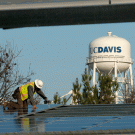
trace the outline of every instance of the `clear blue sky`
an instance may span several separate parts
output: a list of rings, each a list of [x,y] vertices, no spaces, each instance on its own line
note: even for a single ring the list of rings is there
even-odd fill
[[[25,76],[29,68],[29,64],[31,63],[31,70],[36,73],[32,78],[32,82],[36,79],[40,79],[44,82],[43,91],[48,98],[52,100],[55,93],[58,92],[61,96],[69,92],[73,88],[72,84],[78,76],[80,83],[81,81],[81,75],[84,71],[87,66],[85,66],[86,58],[88,55],[88,47],[90,42],[98,37],[107,36],[107,31],[111,31],[113,35],[117,35],[118,36],[126,39],[130,42],[131,46],[131,58],[135,59],[135,52],[134,54],[135,47],[134,42],[135,44],[135,32],[134,34],[135,27],[135,23],[116,23],[112,24],[102,24],[82,25],[64,26],[42,27],[35,27],[15,29],[4,30],[0,29],[0,34],[1,32],[0,39],[1,45],[4,46],[8,40],[13,46],[17,46],[18,50],[22,50],[19,58],[18,56],[18,61],[21,74],[22,72]],[[133,72],[135,67],[133,63]]]

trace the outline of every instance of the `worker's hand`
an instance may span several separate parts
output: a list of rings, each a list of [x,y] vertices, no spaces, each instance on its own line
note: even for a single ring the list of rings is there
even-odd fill
[[[34,104],[32,109],[34,110],[38,109],[37,108]]]
[[[50,100],[46,100],[45,99],[44,104],[50,104],[52,102]]]

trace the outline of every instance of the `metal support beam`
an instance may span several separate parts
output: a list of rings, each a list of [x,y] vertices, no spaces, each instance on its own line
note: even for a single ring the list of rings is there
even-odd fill
[[[128,89],[127,78],[127,72],[125,70],[124,74],[125,84],[125,95],[123,96],[127,96]]]
[[[115,60],[114,70],[115,78],[117,77],[117,64]],[[118,104],[118,92],[116,90],[115,95],[115,103]]]
[[[96,63],[94,61],[93,66],[93,88],[95,85],[95,80],[96,68]]]
[[[81,1],[72,1],[72,5],[69,1],[70,6],[65,6],[57,7],[55,6],[57,2],[53,3],[54,6],[46,7],[47,3],[43,3],[41,4],[36,6],[36,4],[27,4],[27,8],[22,8],[20,7],[25,5],[23,4],[17,5],[17,4],[13,6],[12,4],[10,5],[6,5],[9,7],[4,9],[4,5],[0,5],[0,28],[6,29],[15,28],[29,27],[46,26],[70,25],[91,24],[109,23],[128,22],[135,22],[135,3],[122,4],[115,4],[114,5],[112,1],[107,1],[107,4],[105,4],[95,5],[91,4],[91,1],[87,1],[83,2],[83,1],[79,0]],[[76,5],[80,2],[84,4],[86,3],[85,2],[89,2],[89,4],[83,5],[81,4],[77,6]]]
[[[130,77],[131,89],[133,92],[133,83],[132,70],[132,65],[131,63],[129,68],[130,70]]]

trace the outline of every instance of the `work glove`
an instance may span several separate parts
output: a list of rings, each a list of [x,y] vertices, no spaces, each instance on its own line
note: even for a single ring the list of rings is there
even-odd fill
[[[44,104],[48,104],[52,102],[50,100],[46,100],[45,99]]]

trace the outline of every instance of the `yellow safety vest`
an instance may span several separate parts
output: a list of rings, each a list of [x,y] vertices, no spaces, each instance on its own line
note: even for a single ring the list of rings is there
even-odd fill
[[[22,101],[26,100],[27,98],[28,100],[28,89],[27,89],[30,84],[33,88],[33,91],[35,95],[34,88],[34,82],[31,82],[25,85],[21,85],[23,86],[19,87],[20,92]]]

